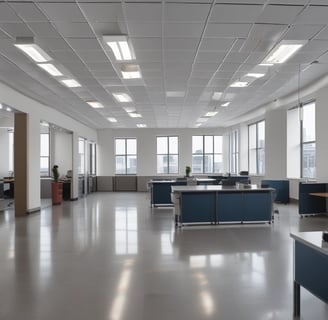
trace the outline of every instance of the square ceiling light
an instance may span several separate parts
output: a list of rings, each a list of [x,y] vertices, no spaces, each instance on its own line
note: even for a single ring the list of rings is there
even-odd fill
[[[107,119],[109,122],[116,123],[117,121],[117,119],[113,117],[107,117]]]
[[[130,96],[128,94],[124,93],[114,93],[112,94],[113,96],[118,102],[123,103],[127,103],[132,102],[132,100]]]
[[[141,114],[133,112],[128,113],[129,116],[133,118],[141,118],[142,117]]]
[[[43,63],[41,64],[37,64],[38,66],[47,72],[51,75],[55,77],[62,76],[63,76],[63,73],[54,65],[50,63]]]
[[[228,107],[230,104],[230,102],[226,102],[220,105],[223,107]]]
[[[212,96],[212,100],[213,100],[217,101],[221,99],[223,93],[221,92],[214,92]]]
[[[34,61],[39,63],[51,61],[52,59],[45,51],[36,44],[34,42],[34,38],[32,37],[17,37],[14,46],[21,50]]]
[[[136,126],[139,128],[144,128],[148,126],[145,124],[137,124]]]
[[[135,56],[132,48],[128,41],[126,36],[122,35],[104,35],[103,38],[104,42],[110,47],[117,61],[125,61],[134,60]]]
[[[67,87],[72,88],[81,87],[81,84],[76,81],[77,80],[71,79],[67,79],[65,80],[61,80],[61,82],[65,84]]]
[[[285,62],[300,49],[307,41],[303,40],[283,40],[270,52],[264,60],[261,65],[266,64],[280,64]]]
[[[124,79],[137,79],[141,78],[141,74],[140,70],[139,65],[133,64],[125,64],[127,65],[122,65],[121,70],[122,75]]]
[[[247,87],[249,83],[245,81],[237,81],[233,83],[229,86],[232,87],[237,87],[235,88],[239,87],[237,88]]]
[[[96,101],[88,101],[87,103],[93,108],[97,109],[98,108],[104,108],[104,107],[100,102]]]
[[[207,112],[205,115],[205,117],[213,117],[219,112],[215,111],[211,111],[213,112]]]
[[[264,73],[249,73],[245,75],[248,77],[259,78],[266,76],[265,75]]]

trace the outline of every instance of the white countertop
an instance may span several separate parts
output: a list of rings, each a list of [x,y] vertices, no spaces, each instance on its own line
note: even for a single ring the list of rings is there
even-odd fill
[[[317,231],[315,232],[300,232],[290,233],[290,235],[293,239],[298,241],[319,251],[326,255],[328,255],[328,242],[323,241],[322,238],[322,231]]]
[[[269,188],[263,188],[259,187],[256,185],[251,185],[251,188],[238,187],[234,186],[209,185],[199,185],[197,186],[172,186],[171,189],[173,193],[178,192],[176,193],[187,192],[203,192],[212,191],[229,192],[233,191],[236,192],[240,192],[265,191],[271,191],[275,189]]]

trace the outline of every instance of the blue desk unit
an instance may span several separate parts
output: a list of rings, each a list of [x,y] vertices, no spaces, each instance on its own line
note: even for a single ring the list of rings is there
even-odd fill
[[[289,203],[289,180],[263,180],[261,181],[261,185],[262,187],[266,186],[272,188],[274,188],[276,191],[277,192],[275,202],[286,203],[284,204]]]
[[[175,210],[179,213],[178,219],[180,224],[201,223],[217,223],[238,222],[242,223],[247,222],[272,222],[272,197],[271,195],[272,189],[268,188],[259,188],[255,186],[251,188],[242,188],[218,186],[172,186],[172,192],[176,201],[175,205],[180,207]]]
[[[187,179],[181,179],[177,180],[174,179],[170,180],[152,180],[148,183],[151,190],[151,205],[155,207],[158,206],[172,206],[171,197],[171,186],[180,185],[187,185]],[[215,179],[207,178],[196,178],[197,185],[203,185],[214,184]]]
[[[299,214],[301,215],[321,213],[327,213],[326,203],[326,199],[310,195],[310,193],[327,192],[328,190],[328,183],[303,183],[299,182]]]
[[[295,317],[300,317],[300,288],[303,287],[328,304],[328,243],[322,241],[322,232],[302,232],[300,233],[292,233],[290,234],[294,241],[294,301],[293,312]]]

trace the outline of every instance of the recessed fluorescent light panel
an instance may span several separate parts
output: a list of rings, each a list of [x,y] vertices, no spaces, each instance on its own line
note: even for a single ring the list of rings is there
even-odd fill
[[[276,64],[284,63],[286,61],[300,49],[306,42],[307,41],[299,41],[283,40],[279,45],[274,48],[264,60],[263,63],[267,63]]]
[[[232,87],[236,87],[240,88],[249,86],[248,85],[248,82],[242,81],[237,81],[233,83],[229,86]]]
[[[263,63],[259,64],[259,66],[272,66],[275,64],[269,63]]]
[[[61,82],[65,84],[68,87],[73,88],[77,87],[81,87],[81,84],[76,81],[77,80],[71,79],[67,79],[65,80],[61,80]]]
[[[12,110],[9,106],[8,108],[7,106],[6,111],[11,112]]]
[[[258,78],[264,77],[266,75],[263,73],[250,73],[246,74],[247,77],[251,77]]]
[[[175,98],[181,98],[185,96],[185,92],[183,91],[167,91],[166,93],[166,97]]]
[[[148,126],[145,124],[137,124],[138,129],[139,128],[144,128]]]
[[[129,116],[133,118],[141,118],[142,117],[141,114],[137,113],[130,112],[132,113],[128,113]]]
[[[208,121],[208,118],[202,117],[198,119],[197,122],[203,123]]]
[[[97,108],[104,108],[104,106],[100,103],[96,101],[90,101],[88,102],[87,102],[91,107],[96,109]]]
[[[112,117],[108,117],[107,119],[109,122],[116,123],[117,121],[117,119]]]
[[[230,103],[231,102],[227,102],[223,104],[220,105],[223,107],[228,107]]]
[[[222,96],[222,92],[214,92],[212,96],[212,100],[216,100],[216,101],[220,100]]]
[[[124,93],[113,93],[114,98],[119,102],[121,103],[125,103],[132,102],[132,100],[130,96],[128,94]]]
[[[135,58],[132,48],[128,42],[127,37],[125,36],[103,36],[104,41],[111,49],[112,50],[116,60],[121,61],[125,61],[134,60]]]
[[[0,109],[3,109],[3,106],[0,102]]]
[[[218,112],[216,111],[212,111],[214,112],[207,112],[205,115],[205,117],[211,117],[215,116]]]
[[[63,74],[52,64],[48,63],[44,63],[42,64],[38,64],[38,66],[47,72],[51,75],[56,77],[59,76],[63,76]]]
[[[33,37],[18,37],[17,39],[16,37],[16,42],[14,45],[21,50],[32,59],[36,62],[40,63],[45,62],[52,60],[52,58],[42,49],[36,44],[35,45]]]
[[[196,123],[195,126],[197,127],[199,127],[203,124],[201,123]]]
[[[129,64],[127,65],[123,65],[121,68],[122,77],[125,79],[137,79],[141,78],[141,74],[140,70],[139,65],[133,64]]]

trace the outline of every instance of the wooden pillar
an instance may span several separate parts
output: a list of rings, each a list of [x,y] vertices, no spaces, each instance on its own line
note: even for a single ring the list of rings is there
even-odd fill
[[[24,113],[15,113],[14,145],[14,176],[15,180],[14,185],[15,216],[17,217],[27,215],[27,150],[27,139],[28,119],[28,115]]]

